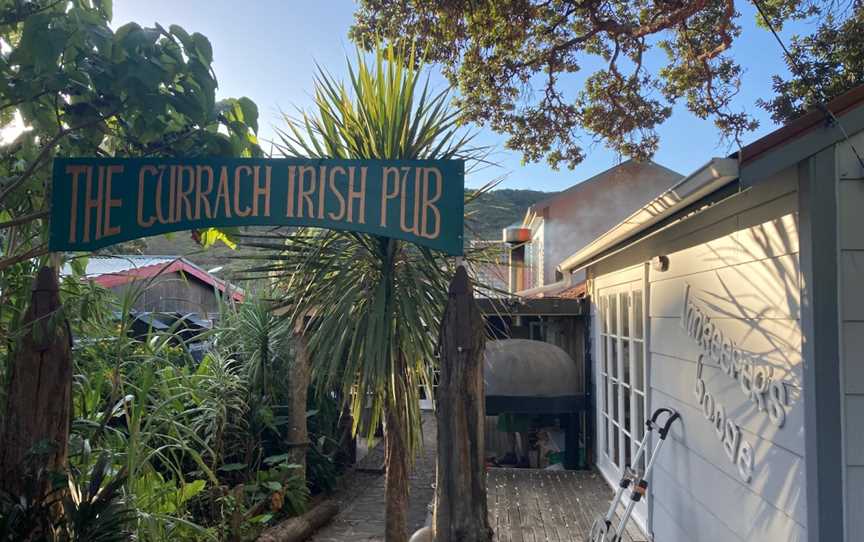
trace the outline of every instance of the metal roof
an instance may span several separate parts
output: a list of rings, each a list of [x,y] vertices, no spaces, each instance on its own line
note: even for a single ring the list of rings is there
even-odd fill
[[[113,256],[92,256],[88,258],[85,273],[87,277],[92,278],[103,275],[110,274],[117,274],[132,270],[137,270],[145,267],[166,265],[183,258],[176,256],[129,255],[117,255]],[[70,265],[67,263],[61,272],[63,276],[72,274]],[[188,264],[195,266],[187,260]]]
[[[190,276],[223,292],[230,289],[232,297],[240,302],[245,296],[242,290],[215,276],[185,258],[177,256],[129,255],[113,255],[111,256],[93,256],[88,258],[85,270],[85,277],[107,288],[121,285],[136,280],[150,278],[169,273],[182,273]],[[66,264],[61,273],[65,275],[71,275],[71,266]]]
[[[814,109],[734,153],[728,158],[714,158],[707,164],[679,182],[669,190],[640,209],[621,223],[595,239],[592,243],[565,259],[557,268],[562,272],[571,272],[584,268],[609,255],[608,251],[614,247],[616,252],[620,246],[638,238],[641,232],[669,217],[710,192],[734,181],[741,175],[741,170],[781,147],[802,139],[820,127],[825,128],[827,119],[831,116],[835,119],[860,107],[864,100],[864,84],[850,90],[830,102],[823,107]],[[844,130],[838,130],[840,136],[845,136]]]
[[[594,261],[593,258],[613,246],[640,233],[668,216],[737,178],[738,174],[738,163],[735,159],[714,158],[689,176],[682,179],[665,192],[636,211],[623,221],[560,263],[557,268],[563,273],[569,273],[583,268]]]

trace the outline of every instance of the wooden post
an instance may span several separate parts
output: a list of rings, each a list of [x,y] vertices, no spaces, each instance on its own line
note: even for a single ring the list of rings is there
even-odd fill
[[[464,267],[459,266],[449,288],[449,299],[442,322],[440,372],[436,398],[438,436],[437,477],[434,520],[436,542],[487,542],[491,540],[492,532],[488,522],[484,445],[485,399],[483,377],[483,359],[485,340],[483,317],[474,301],[473,287]]]
[[[295,327],[293,339],[294,347],[294,356],[290,366],[288,378],[290,389],[288,423],[286,438],[289,449],[290,462],[301,466],[300,474],[306,479],[306,453],[309,442],[307,420],[307,397],[310,374],[310,367],[308,350],[304,333],[304,323],[298,323]]]
[[[0,433],[0,488],[15,495],[43,495],[49,488],[44,473],[62,470],[66,467],[70,420],[72,368],[71,337],[65,320],[54,318],[61,306],[57,273],[53,267],[41,267],[33,284],[30,305],[23,319],[22,332],[13,356],[4,418]],[[29,478],[42,473],[41,481]],[[31,486],[30,481],[38,481],[38,487]]]

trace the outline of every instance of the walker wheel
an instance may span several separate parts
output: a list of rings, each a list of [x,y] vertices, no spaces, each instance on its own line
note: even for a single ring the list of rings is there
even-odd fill
[[[608,530],[609,526],[606,522],[604,518],[598,518],[593,523],[590,535],[589,542],[612,542],[607,540]]]

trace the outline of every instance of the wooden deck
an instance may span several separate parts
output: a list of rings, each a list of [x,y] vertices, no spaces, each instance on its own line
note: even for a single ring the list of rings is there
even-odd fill
[[[494,540],[498,542],[581,542],[586,540],[595,517],[606,513],[613,494],[605,480],[596,471],[551,471],[531,469],[491,469],[488,473],[487,483],[490,523],[495,533]],[[626,542],[647,542],[646,538],[632,521],[628,524]]]

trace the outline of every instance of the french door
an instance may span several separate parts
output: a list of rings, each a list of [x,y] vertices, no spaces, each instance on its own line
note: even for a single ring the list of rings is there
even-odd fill
[[[598,466],[608,479],[616,484],[627,466],[643,471],[645,465],[644,456],[638,465],[631,464],[637,449],[645,435],[645,421],[647,408],[646,389],[648,373],[646,361],[647,356],[645,340],[646,328],[646,311],[643,279],[598,290],[596,297],[596,317],[595,321],[596,339],[596,390],[598,422],[597,426]],[[633,512],[644,529],[647,515],[647,506],[645,499],[639,503]]]

